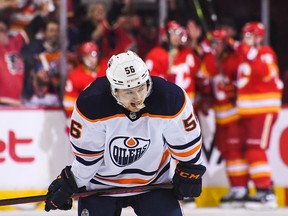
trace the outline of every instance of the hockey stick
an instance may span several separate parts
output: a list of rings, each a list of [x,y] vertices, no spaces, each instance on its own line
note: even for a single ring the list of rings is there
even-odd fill
[[[198,17],[200,21],[203,28],[205,34],[208,40],[210,41],[212,36],[211,35],[209,29],[209,28],[205,19],[204,14],[200,5],[199,1],[197,0],[192,0],[192,1],[194,4],[196,11]]]
[[[93,195],[108,195],[125,193],[142,192],[160,189],[171,189],[173,188],[172,184],[158,184],[153,185],[142,186],[128,187],[119,187],[103,189],[98,189],[94,190],[75,193],[70,197],[72,198],[78,198],[85,197]],[[33,203],[38,202],[42,202],[46,200],[46,194],[44,195],[40,195],[23,197],[4,199],[0,200],[0,206],[12,205],[21,204]]]
[[[206,36],[206,37],[211,44],[212,41],[212,36],[209,30],[209,28],[204,16],[204,14],[202,10],[201,6],[198,0],[192,0],[194,4],[196,11],[197,14],[199,18],[203,28],[204,32]],[[226,82],[224,72],[219,59],[217,56],[215,56],[216,64],[220,74],[222,78],[223,83],[226,84]],[[211,19],[215,22],[217,21],[217,17],[213,9],[211,5],[209,5],[209,9],[210,13],[214,13],[212,14],[211,15]],[[209,4],[211,4],[211,1],[208,1]],[[213,16],[214,14],[214,19],[212,18]]]

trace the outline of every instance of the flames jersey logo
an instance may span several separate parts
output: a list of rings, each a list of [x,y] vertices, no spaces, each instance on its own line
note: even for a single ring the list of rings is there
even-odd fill
[[[144,138],[128,137],[115,137],[115,138],[111,140],[109,147],[110,156],[114,164],[121,167],[130,165],[131,164],[140,159],[145,153],[149,147],[150,145],[150,140],[142,139]]]
[[[5,61],[6,61],[9,72],[13,75],[17,75],[25,73],[24,72],[24,63],[20,54],[11,52],[5,55]]]

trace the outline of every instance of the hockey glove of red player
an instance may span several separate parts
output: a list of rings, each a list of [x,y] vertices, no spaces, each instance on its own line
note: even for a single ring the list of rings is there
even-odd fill
[[[66,166],[62,171],[60,175],[51,183],[48,189],[48,191],[45,203],[45,211],[49,212],[52,208],[52,210],[58,209],[63,210],[68,210],[72,208],[72,200],[71,195],[79,190],[76,183],[74,179],[73,173],[71,171],[71,166]]]
[[[173,192],[176,197],[179,200],[183,200],[185,196],[186,197],[199,197],[202,191],[202,177],[206,170],[206,167],[202,165],[197,165],[189,163],[181,162],[179,162],[176,167],[175,172],[173,178],[173,185],[174,187]]]

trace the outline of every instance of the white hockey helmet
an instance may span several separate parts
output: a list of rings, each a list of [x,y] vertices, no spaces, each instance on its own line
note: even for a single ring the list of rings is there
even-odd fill
[[[126,51],[128,52],[121,53],[117,55],[113,55],[108,62],[108,67],[106,71],[106,75],[111,85],[112,89],[127,89],[136,87],[144,83],[148,80],[150,79],[149,70],[147,66],[141,58],[135,53],[131,51]]]
[[[150,95],[152,87],[152,82],[147,65],[145,63],[137,54],[131,51],[126,51],[128,52],[121,53],[117,55],[113,55],[108,62],[108,67],[106,71],[106,75],[110,83],[111,87],[112,94],[115,98],[119,104],[123,105],[119,100],[116,94],[116,89],[127,89],[137,87],[145,83],[146,82],[148,88],[146,98]]]

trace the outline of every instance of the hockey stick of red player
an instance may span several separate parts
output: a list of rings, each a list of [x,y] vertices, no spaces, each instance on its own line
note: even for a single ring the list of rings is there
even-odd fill
[[[70,197],[75,198],[85,197],[93,195],[108,195],[125,193],[142,192],[153,190],[162,189],[171,189],[173,188],[172,184],[156,184],[154,185],[141,186],[129,187],[130,188],[122,187],[103,189],[98,189],[94,190],[75,193]],[[45,201],[46,199],[46,194],[44,195],[40,195],[23,197],[4,199],[0,200],[0,206],[3,206],[21,204],[32,203]]]
[[[196,13],[200,21],[205,34],[207,39],[211,44],[212,39],[212,35],[211,34],[203,12],[200,4],[198,0],[192,0],[192,1],[194,4],[196,11]],[[224,77],[224,72],[221,64],[219,58],[215,56],[215,60],[216,60],[217,67],[221,76],[222,76],[222,80],[225,85],[226,81]],[[208,9],[211,14],[211,19],[214,21],[214,22],[216,26],[217,17],[211,5],[212,4],[211,1],[208,1],[209,5]],[[212,18],[213,17],[214,15],[214,18]]]

